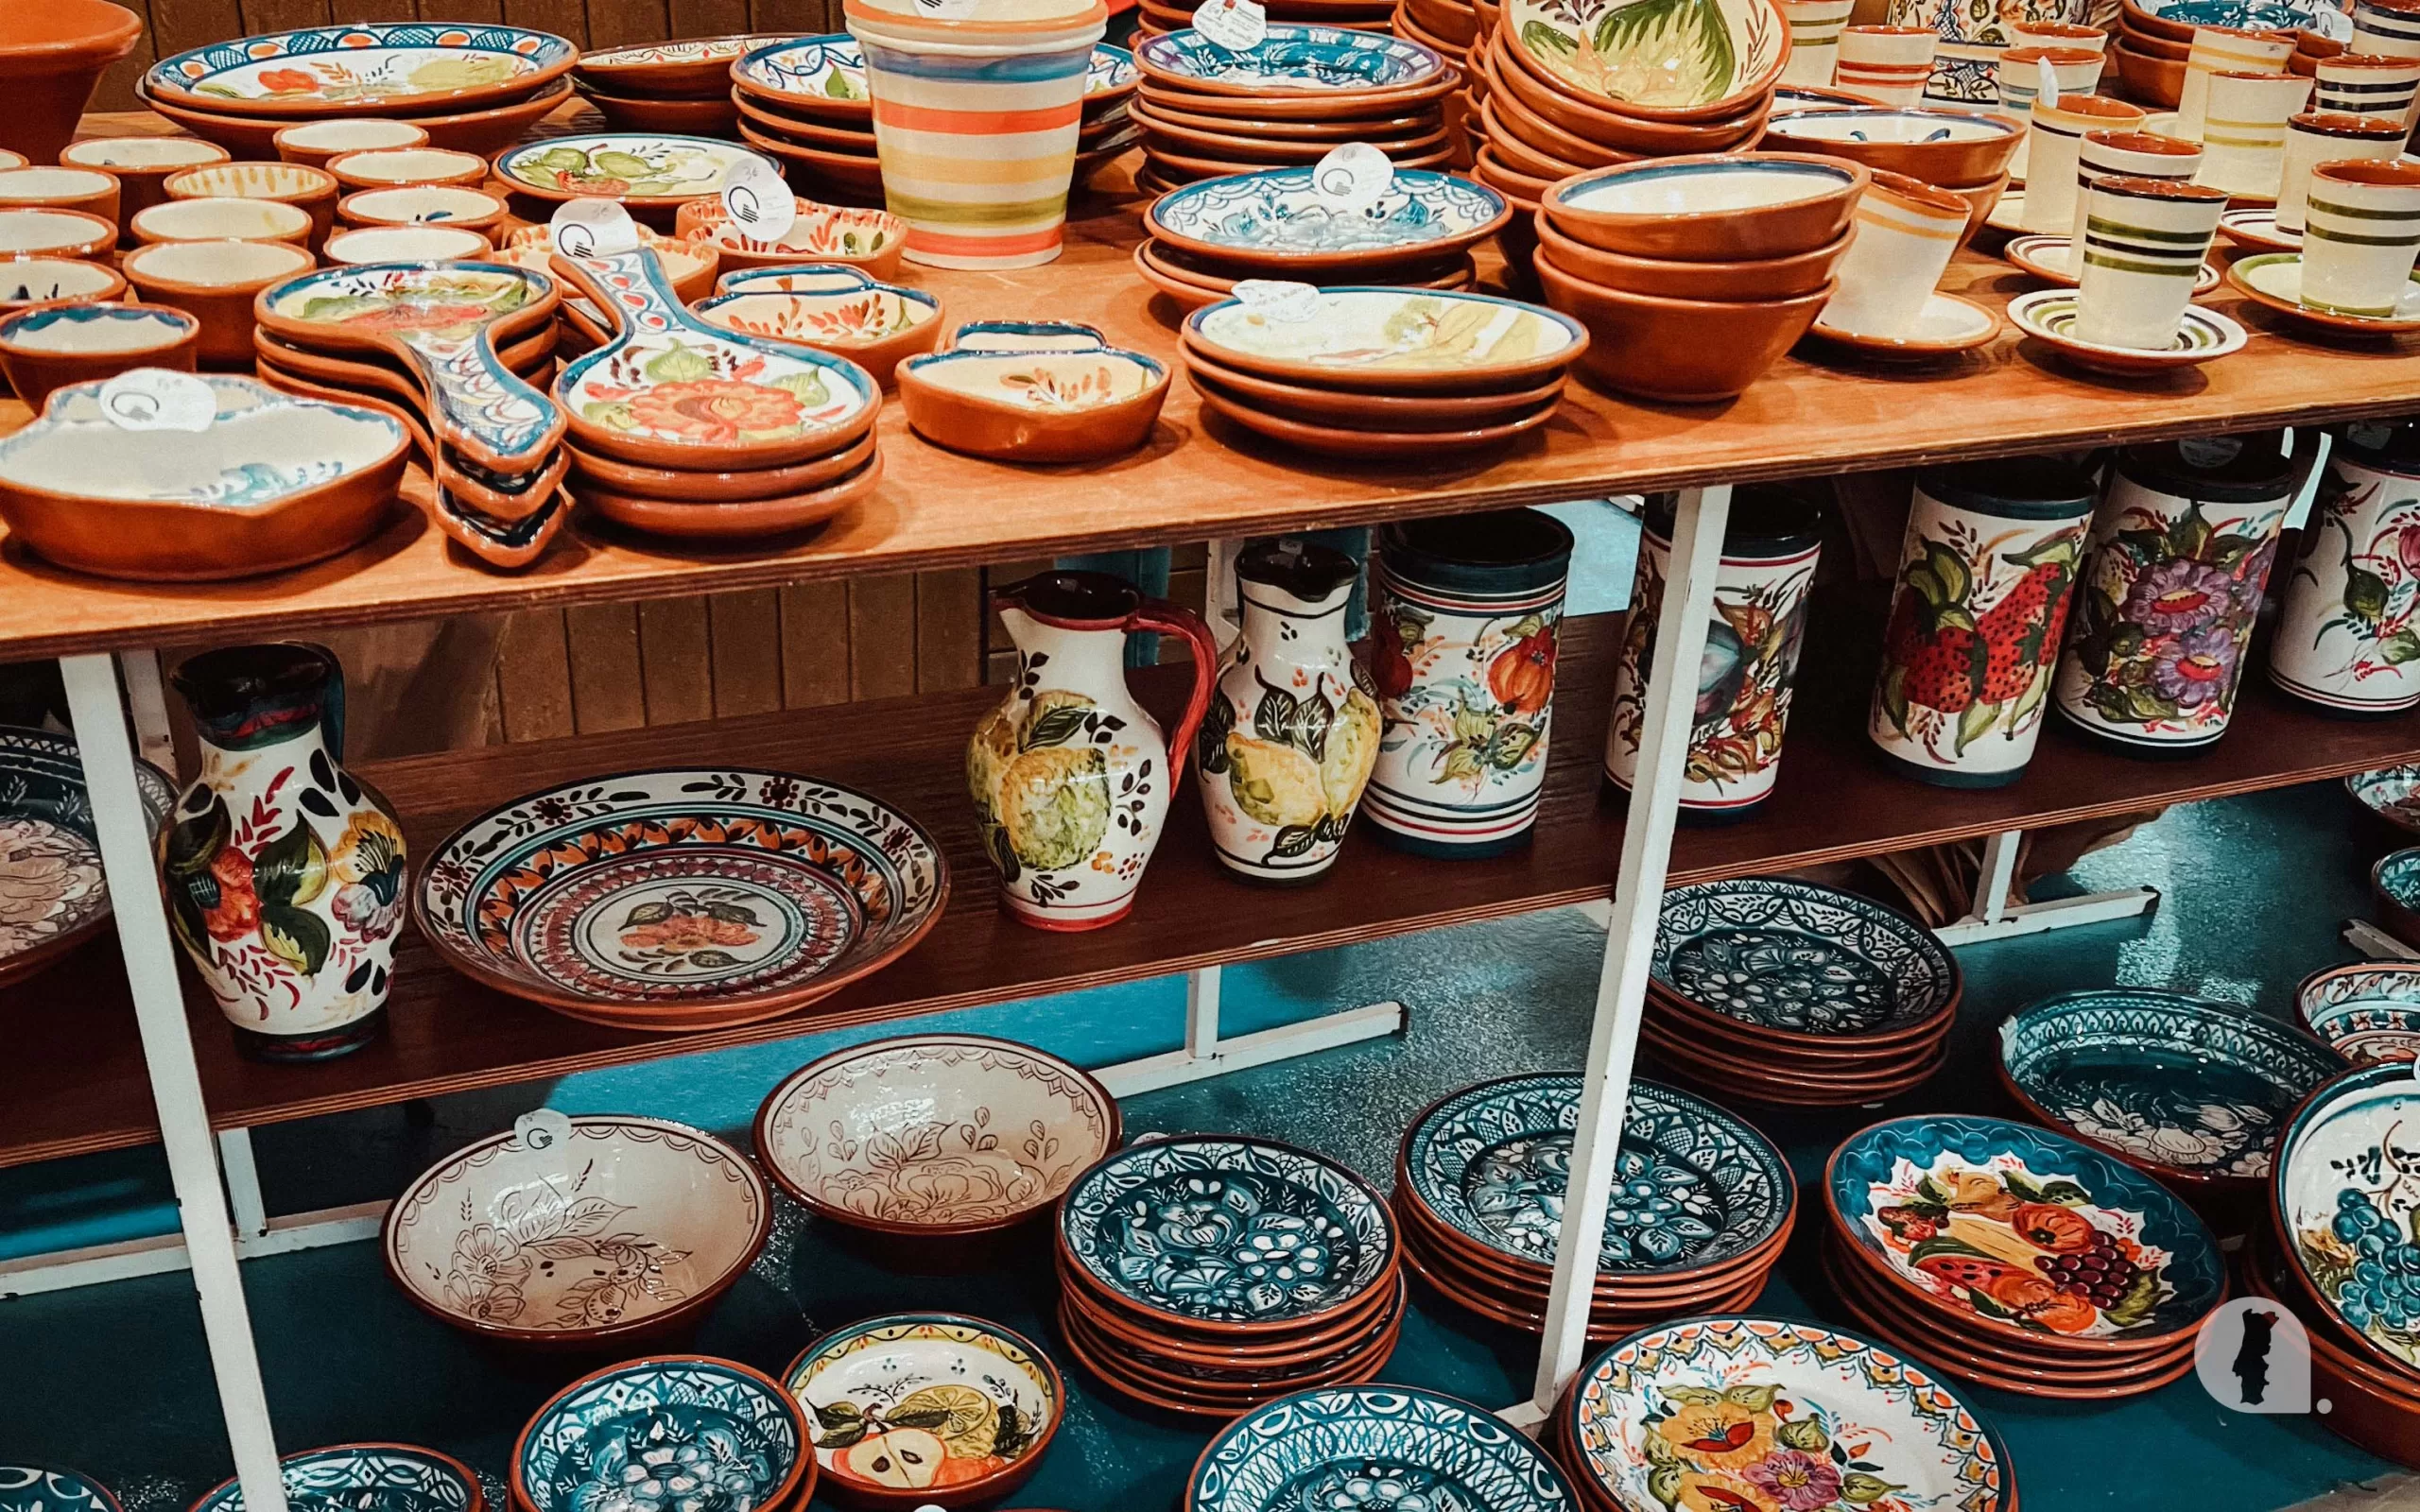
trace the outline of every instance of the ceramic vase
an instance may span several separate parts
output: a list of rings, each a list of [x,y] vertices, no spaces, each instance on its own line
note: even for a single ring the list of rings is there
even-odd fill
[[[1199,616],[1142,594],[1123,579],[1098,573],[1052,571],[997,590],[993,602],[1017,648],[1015,683],[1008,696],[977,728],[967,752],[967,775],[988,853],[1002,876],[1004,905],[1022,922],[1047,929],[1076,931],[1106,926],[1126,915],[1162,832],[1180,768],[1169,752],[1190,748],[1212,696],[1219,652]],[[1195,681],[1171,742],[1127,689],[1124,665],[1126,637],[1138,629],[1180,634],[1190,644]]]
[[[1364,813],[1380,840],[1408,851],[1448,859],[1492,855],[1529,842],[1547,761],[1559,631],[1573,537],[1562,523],[1537,510],[1514,509],[1455,518],[1392,524],[1380,530],[1372,579],[1371,675],[1379,698],[1383,729],[1378,756],[1364,800]]]
[[[2094,522],[2091,552],[2053,686],[2055,705],[2069,723],[2138,754],[2188,751],[2218,740],[2226,729],[2284,518],[2297,492],[2305,467],[2283,454],[2276,433],[2248,437],[2217,437],[2127,449],[2120,453]]]
[[[2093,479],[2079,469],[2048,457],[1927,469],[1918,474],[1885,636],[1884,654],[1869,713],[1868,736],[1893,768],[1933,785],[1975,788],[2003,786],[2021,777],[2033,753],[2095,501]]]
[[[1715,580],[1713,611],[1698,678],[1680,804],[1683,816],[1703,821],[1740,818],[1762,803],[1777,782],[1783,745],[1805,634],[1807,605],[1820,550],[1818,507],[1793,490],[1743,486],[1736,494]],[[1634,782],[1643,734],[1644,699],[1670,560],[1676,496],[1666,492],[1650,497],[1626,632],[1616,668],[1604,766],[1607,781],[1627,794]]]
[[[1211,841],[1221,864],[1239,876],[1265,882],[1309,881],[1332,867],[1376,759],[1380,729],[1377,704],[1348,647],[1344,628],[1348,602],[1359,573],[1355,558],[1336,549],[1290,539],[1250,546],[1236,560],[1242,633],[1227,654],[1193,748]]]
[[[193,717],[200,749],[201,774],[181,796],[162,845],[164,877],[174,931],[249,1055],[270,1060],[317,1060],[345,1054],[373,1040],[383,1023],[394,950],[405,914],[406,846],[393,811],[342,768],[343,672],[334,654],[318,645],[284,643],[218,649],[185,661],[171,678]]]
[[[2420,426],[2398,423],[2353,425],[2340,436],[2281,598],[2281,610],[2270,652],[2269,676],[2275,686],[2326,712],[2354,716],[2396,713],[2420,704]]]

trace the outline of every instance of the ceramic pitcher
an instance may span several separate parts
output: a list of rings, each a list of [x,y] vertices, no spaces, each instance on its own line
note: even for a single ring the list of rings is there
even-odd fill
[[[2352,425],[2339,437],[2282,597],[2281,611],[2270,652],[2269,676],[2279,688],[2327,712],[2355,716],[2391,714],[2420,705],[2420,427],[2406,423]]]
[[[249,1054],[273,1060],[318,1060],[348,1053],[373,1039],[383,1023],[394,947],[405,913],[406,846],[394,814],[342,768],[343,674],[334,654],[320,646],[288,643],[223,648],[185,661],[172,677],[195,721],[201,755],[201,775],[182,794],[162,846],[164,875],[174,930]]]
[[[1004,903],[1021,922],[1070,932],[1100,927],[1125,917],[1161,834],[1180,767],[1169,751],[1190,749],[1212,695],[1219,651],[1204,623],[1189,611],[1145,596],[1124,580],[1106,574],[1063,571],[1042,574],[994,592],[994,603],[1017,648],[1015,683],[1009,696],[979,726],[967,750],[967,775],[989,854],[1002,875]],[[1184,636],[1191,649],[1195,681],[1171,742],[1127,689],[1123,661],[1126,637],[1141,629]]]
[[[1243,877],[1270,882],[1309,881],[1333,865],[1376,758],[1380,727],[1376,701],[1347,644],[1343,623],[1358,567],[1353,558],[1331,547],[1288,539],[1249,547],[1236,564],[1242,633],[1221,662],[1220,677],[1193,748],[1210,836],[1220,863]]]

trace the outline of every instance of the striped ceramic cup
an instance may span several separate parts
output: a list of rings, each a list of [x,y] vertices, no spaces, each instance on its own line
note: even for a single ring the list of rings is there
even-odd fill
[[[2420,94],[2420,57],[2403,58],[2348,52],[2316,61],[2313,110],[2333,113],[2390,117],[2409,123],[2416,95]]]
[[[2182,139],[2140,130],[2116,131],[2087,131],[2079,146],[2076,189],[2068,230],[2071,242],[2081,244],[2085,236],[2090,187],[2103,179],[2119,176],[2186,182],[2193,180],[2203,155],[2199,145]]]
[[[2350,52],[2408,58],[2420,57],[2420,0],[2356,0],[2353,18],[2354,27]]]
[[[2228,199],[2226,192],[2200,184],[2114,176],[2096,182],[2086,193],[2087,223],[2078,286],[2078,312],[2073,333],[2083,341],[2141,351],[2166,351],[2177,344],[2179,326]]]
[[[1779,0],[1789,25],[1791,49],[1779,81],[1784,84],[1805,84],[1823,88],[1833,84],[1841,36],[1857,0]]]
[[[1840,36],[1836,78],[1840,88],[1865,95],[1888,106],[1905,109],[1918,105],[1930,74],[1939,36],[1928,27],[1870,26],[1845,27]]]
[[[2313,169],[2309,186],[2303,247],[2301,301],[2306,307],[2338,314],[2380,317],[2394,314],[2420,254],[2420,163],[2353,161],[2323,163]]]
[[[2360,160],[2392,161],[2402,153],[2405,135],[2401,122],[2386,118],[2306,112],[2290,120],[2284,150],[2284,165],[2274,213],[2275,225],[2282,231],[2301,232],[2312,169],[2322,163]]]
[[[2033,104],[2029,133],[2027,190],[2021,203],[2020,225],[2026,232],[2052,234],[2071,234],[2075,210],[2079,154],[2082,139],[2088,130],[2134,131],[2148,118],[2142,107],[2094,94],[2064,95],[2055,105]]]
[[[2008,19],[2005,23],[2010,46],[2017,48],[2036,46],[2105,52],[2109,32],[2097,26],[2052,21]]]
[[[2289,73],[2221,71],[2209,77],[2203,139],[2204,158],[2195,180],[2250,198],[2275,198],[2280,187],[2288,120],[2302,110],[2312,90],[2312,80]]]
[[[2291,32],[2258,31],[2228,26],[2196,26],[2183,76],[2173,133],[2198,142],[2203,139],[2210,76],[2221,71],[2283,72],[2295,49],[2295,40]]]
[[[2043,66],[2048,63],[2060,97],[2087,94],[2097,86],[2105,60],[2098,50],[2027,46],[2009,48],[2001,54],[1994,72],[2003,112],[2028,124],[2027,140],[2019,145],[2008,170],[2018,179],[2031,178],[2031,119],[2040,93]]]
[[[1836,270],[1836,289],[1818,318],[1826,328],[1882,338],[1910,335],[1963,234],[1970,207],[1961,196],[1899,174],[1876,169],[1855,212],[1855,236]]]

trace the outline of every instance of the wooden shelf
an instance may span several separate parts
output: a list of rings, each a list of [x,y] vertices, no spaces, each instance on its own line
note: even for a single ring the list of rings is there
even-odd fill
[[[768,765],[861,786],[905,807],[942,836],[953,868],[954,893],[942,923],[902,962],[795,1017],[731,1031],[675,1038],[593,1027],[483,988],[453,973],[413,937],[399,954],[389,1035],[355,1056],[317,1067],[271,1067],[239,1059],[217,1012],[197,989],[188,998],[210,1113],[219,1127],[271,1123],[924,1013],[1287,954],[1599,898],[1608,892],[1620,845],[1620,809],[1599,798],[1599,764],[1619,616],[1589,616],[1567,623],[1547,790],[1534,844],[1524,852],[1469,864],[1417,860],[1357,833],[1332,876],[1305,889],[1270,890],[1229,879],[1210,855],[1197,799],[1184,790],[1132,918],[1104,931],[1069,936],[1034,931],[1001,915],[961,783],[962,743],[997,689],[453,753],[375,765],[365,772],[397,803],[418,856],[462,820],[517,795],[583,775],[666,764]],[[2185,761],[2147,762],[2114,753],[2053,727],[2024,781],[2007,789],[1974,793],[1927,787],[1888,771],[1871,756],[1861,730],[1879,617],[1825,601],[1819,615],[1775,797],[1742,824],[1681,830],[1673,852],[1674,884],[1782,869],[2034,825],[2118,814],[2321,779],[2420,757],[2420,721],[2342,722],[2313,714],[2271,691],[2255,664],[2234,729],[2211,752]],[[139,1143],[157,1137],[115,942],[105,937],[46,974],[0,996],[1,1165]],[[1146,699],[1164,712],[1180,693],[1182,667],[1146,673]]]

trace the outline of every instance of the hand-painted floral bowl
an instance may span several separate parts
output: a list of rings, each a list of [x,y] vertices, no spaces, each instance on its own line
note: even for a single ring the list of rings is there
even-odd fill
[[[1228,299],[1192,313],[1181,330],[1184,341],[1221,364],[1270,378],[1379,393],[1475,392],[1530,387],[1547,375],[1565,369],[1584,352],[1589,338],[1581,323],[1543,307],[1483,294],[1362,286],[1322,289],[1304,314]]]
[[[971,455],[1025,462],[1081,462],[1115,456],[1144,443],[1153,430],[1170,387],[1170,370],[1153,357],[1099,341],[1082,351],[964,346],[906,359],[895,369],[901,402],[912,428],[933,443]]]
[[[2347,793],[2381,818],[2398,828],[2420,834],[2420,765],[2400,765],[2353,774],[2342,780]]]
[[[1134,49],[1134,61],[1144,77],[1184,93],[1252,96],[1303,93],[1346,97],[1425,90],[1451,74],[1442,56],[1424,45],[1382,32],[1326,26],[1271,24],[1261,43],[1248,49],[1230,50],[1192,27],[1143,39]]]
[[[1835,1043],[1874,1043],[1924,1036],[1954,1010],[1963,983],[1957,964],[1930,932],[1908,915],[1855,894],[1785,879],[1741,879],[1668,889],[1664,897],[1650,969],[1653,982],[1668,998],[1721,1021],[1718,1026],[1736,1037],[1794,1049],[1811,1036]]]
[[[103,1484],[72,1470],[16,1465],[0,1465],[0,1512],[122,1512],[122,1505],[113,1492]]]
[[[1931,184],[1963,186],[1986,183],[2006,170],[2026,135],[2025,124],[2010,116],[1953,110],[1844,107],[1774,114],[1768,123],[1763,145],[1772,150],[1836,157],[1861,163],[1874,170],[1897,172]]]
[[[725,266],[735,270],[792,266],[804,262],[835,263],[857,267],[873,279],[888,280],[897,277],[905,243],[906,222],[883,210],[799,202],[794,225],[776,242],[744,235],[717,199],[683,206],[675,222],[682,235],[702,237],[720,249]]]
[[[700,1316],[752,1264],[771,1231],[771,1195],[753,1163],[732,1146],[681,1124],[629,1115],[538,1116],[455,1152],[417,1178],[388,1211],[381,1246],[389,1274],[413,1302],[441,1320],[486,1338],[547,1348],[584,1349],[664,1336]]]
[[[2184,1202],[2149,1176],[2059,1133],[1997,1119],[1943,1114],[1908,1117],[1874,1125],[1853,1135],[1830,1157],[1825,1178],[1826,1208],[1842,1258],[1959,1332],[2048,1345],[2070,1356],[2120,1351],[2137,1357],[2149,1347],[2186,1339],[2225,1297],[2225,1265],[2215,1237]]]
[[[1558,1410],[1560,1437],[1570,1447],[1573,1474],[1622,1506],[1789,1507],[1797,1512],[1845,1512],[1881,1503],[1977,1512],[2009,1512],[2018,1504],[2014,1462],[2002,1439],[1948,1383],[1893,1349],[1856,1334],[1818,1325],[1753,1316],[1704,1316],[1660,1324],[1617,1341],[1587,1366]]]
[[[1811,154],[1704,155],[1647,161],[1598,170],[1552,184],[1544,193],[1538,213],[1566,235],[1588,246],[1634,256],[1693,261],[1744,261],[1795,256],[1832,243],[1849,229],[1854,210],[1872,175],[1863,165]]]
[[[735,90],[742,95],[774,101],[783,108],[818,118],[860,125],[871,120],[872,99],[861,51],[855,38],[843,32],[780,40],[753,48],[730,66]]]
[[[147,96],[185,109],[245,116],[281,118],[458,112],[527,98],[571,69],[579,52],[566,38],[524,28],[493,25],[358,23],[244,37],[170,55],[146,70],[140,84]]]
[[[2420,947],[2420,847],[2402,849],[2380,858],[2371,868],[2371,885],[2380,921],[2391,934],[2407,944]]]
[[[948,1313],[909,1313],[868,1319],[833,1331],[801,1352],[783,1374],[784,1386],[805,1407],[822,1492],[849,1504],[907,1512],[919,1507],[987,1505],[1022,1486],[1036,1470],[1063,1417],[1065,1389],[1056,1366],[1023,1336],[996,1324]]]
[[[117,299],[129,289],[123,275],[105,264],[62,257],[32,256],[14,258],[0,254],[0,313],[11,312],[34,304],[60,301],[93,302]]]
[[[806,1427],[798,1403],[770,1377],[737,1362],[700,1356],[667,1356],[625,1362],[575,1381],[544,1404],[522,1431],[512,1452],[510,1479],[515,1503],[530,1512],[774,1512],[806,1504],[817,1486],[816,1458],[807,1445]],[[642,1488],[649,1483],[666,1487],[651,1497]],[[676,1498],[671,1482],[691,1482]]]
[[[39,412],[50,393],[69,385],[105,380],[134,367],[155,367],[191,372],[200,322],[186,312],[161,304],[95,304],[40,307],[0,317],[0,371],[28,406]]]
[[[0,985],[21,979],[44,968],[95,935],[110,917],[110,905],[78,747],[73,736],[23,727],[0,726]],[[175,784],[148,762],[136,761],[136,775],[149,829],[155,833],[175,799]],[[8,1505],[5,1484],[0,1484],[0,1508]]]
[[[778,178],[779,164],[740,146],[710,138],[621,133],[544,138],[504,152],[494,159],[494,175],[513,195],[549,206],[576,198],[601,198],[615,199],[637,215],[654,212],[666,218],[683,203],[719,195],[732,177],[752,163]]]
[[[2304,980],[2297,988],[2296,1006],[2301,1021],[2323,1040],[2354,1064],[2392,1060],[2408,1063],[2420,1057],[2420,966],[2358,963],[2321,970]]]
[[[2280,1145],[2271,1184],[2271,1219],[2286,1251],[2288,1280],[2357,1344],[2358,1352],[2409,1385],[2420,1390],[2420,1249],[2412,1240],[2413,1184],[2420,1159],[2409,1143],[2409,1131],[2420,1108],[2420,1089],[2409,1061],[2394,1060],[2357,1068],[2320,1089],[2291,1116]]]
[[[582,1017],[647,1028],[725,1026],[784,1015],[897,959],[936,922],[947,892],[947,869],[937,839],[903,814],[859,792],[786,773],[724,768],[623,773],[532,794],[471,821],[436,848],[416,880],[414,909],[423,934],[452,967],[494,988]]]
[[[1582,1507],[1563,1473],[1539,1447],[1495,1415],[1442,1394],[1412,1386],[1369,1385],[1316,1389],[1287,1396],[1238,1418],[1210,1441],[1196,1464],[1182,1502],[1182,1512],[1289,1512],[1293,1507],[1435,1509],[1456,1512],[1575,1512]]]
[[[1197,181],[1162,197],[1145,212],[1145,230],[1167,245],[1228,265],[1270,269],[1272,276],[1384,267],[1452,256],[1495,233],[1512,215],[1511,203],[1494,190],[1447,174],[1417,169],[1396,169],[1388,192],[1367,206],[1343,211],[1319,191],[1313,167],[1290,167]]]
[[[1652,120],[1703,121],[1737,114],[1775,83],[1789,49],[1789,23],[1777,0],[1507,0],[1499,28],[1506,49],[1565,92]]]
[[[433,1450],[397,1443],[354,1443],[292,1453],[280,1460],[280,1477],[291,1512],[485,1512],[486,1500],[476,1474],[455,1458]],[[245,1501],[240,1485],[231,1477],[195,1503],[190,1512],[244,1512]]]
[[[695,313],[714,324],[744,335],[804,345],[846,356],[866,369],[878,384],[890,386],[899,361],[932,350],[942,333],[942,305],[937,295],[875,281],[857,268],[833,263],[779,266],[722,276],[723,292],[693,304]]]
[[[2317,1086],[2343,1070],[2343,1060],[2315,1040],[2251,1008],[2163,991],[2115,987],[2059,994],[2025,1005],[1999,1026],[1999,1073],[2005,1087],[2031,1116],[2184,1189],[2249,1186],[2266,1177],[2285,1117]]]

